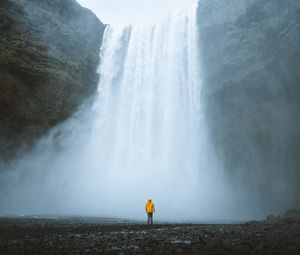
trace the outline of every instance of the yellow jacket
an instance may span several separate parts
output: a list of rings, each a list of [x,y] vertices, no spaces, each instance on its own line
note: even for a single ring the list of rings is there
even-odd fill
[[[155,208],[154,204],[150,198],[146,204],[145,209],[147,213],[151,213],[155,212]]]

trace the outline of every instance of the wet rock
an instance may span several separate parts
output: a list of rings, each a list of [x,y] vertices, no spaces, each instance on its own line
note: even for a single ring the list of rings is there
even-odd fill
[[[0,0],[0,79],[1,83],[0,90],[0,160],[9,157],[15,150],[28,147],[35,138],[43,134],[52,127],[69,117],[86,98],[95,92],[98,80],[97,69],[99,61],[99,52],[104,26],[92,12],[82,7],[74,0]]]
[[[280,220],[281,218],[281,216],[280,215],[276,216],[272,215],[268,215],[266,218],[266,222],[270,223],[274,223]]]
[[[253,199],[246,199],[238,206],[246,209],[244,213],[248,213],[251,207],[256,208],[258,204],[266,210],[279,211],[288,205],[299,207],[300,179],[299,167],[300,163],[300,85],[300,0],[294,0],[233,0],[229,1],[215,0],[199,0],[198,21],[200,40],[201,55],[204,80],[203,85],[203,98],[205,99],[206,119],[211,135],[211,141],[214,146],[217,157],[222,161],[230,179],[235,185],[235,192],[239,188],[256,197],[257,201]]]
[[[296,209],[291,209],[287,210],[284,214],[284,218],[289,218],[300,219],[300,210]]]
[[[216,238],[215,238],[213,239],[212,239],[207,242],[207,246],[212,247],[217,247],[221,246],[221,240]]]

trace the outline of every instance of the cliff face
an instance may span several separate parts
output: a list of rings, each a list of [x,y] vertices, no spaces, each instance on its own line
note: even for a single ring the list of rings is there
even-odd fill
[[[299,192],[300,174],[300,34],[300,2],[296,0],[234,0],[230,1],[206,0],[199,0],[198,21],[200,35],[201,55],[203,61],[204,85],[204,92],[206,103],[206,120],[209,126],[210,135],[217,154],[225,168],[232,182],[239,180],[241,185],[258,194],[262,207],[275,209],[284,206],[300,206]]]
[[[33,141],[33,139],[44,133],[50,128],[70,116],[82,102],[86,98],[95,91],[98,79],[97,70],[99,59],[99,52],[104,26],[91,11],[81,7],[75,0],[1,0],[0,5],[0,125],[0,152],[1,158]]]

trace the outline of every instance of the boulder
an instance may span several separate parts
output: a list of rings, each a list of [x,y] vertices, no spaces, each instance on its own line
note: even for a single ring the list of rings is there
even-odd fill
[[[300,210],[296,209],[288,209],[290,210],[286,210],[286,212],[284,214],[284,218],[287,218],[300,219]]]

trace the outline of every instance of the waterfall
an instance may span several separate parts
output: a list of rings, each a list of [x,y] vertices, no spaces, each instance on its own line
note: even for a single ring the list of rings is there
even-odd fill
[[[206,219],[227,218],[221,211],[226,200],[221,173],[217,172],[209,145],[204,116],[204,100],[202,94],[202,78],[196,15],[197,5],[189,9],[175,13],[161,24],[153,25],[107,26],[101,48],[101,63],[99,67],[100,78],[97,95],[92,108],[85,108],[78,112],[72,119],[58,127],[42,140],[35,151],[19,160],[12,166],[14,170],[1,177],[2,184],[0,202],[0,213],[45,213],[86,214],[100,216],[138,218],[144,218],[144,205],[148,198],[152,198],[156,204],[158,219]]]
[[[149,197],[159,201],[170,202],[168,206],[176,208],[177,204],[172,205],[174,199],[167,196],[174,196],[184,203],[195,190],[199,171],[200,147],[203,123],[202,113],[200,64],[198,50],[196,14],[196,7],[176,13],[160,25],[136,25],[120,27],[108,26],[105,32],[101,52],[99,93],[94,110],[96,113],[94,126],[90,138],[91,143],[88,147],[97,154],[99,161],[99,180],[101,177],[112,186],[110,190],[111,197],[126,199],[131,196],[137,197],[137,201],[142,201]],[[108,175],[103,178],[103,170]]]

